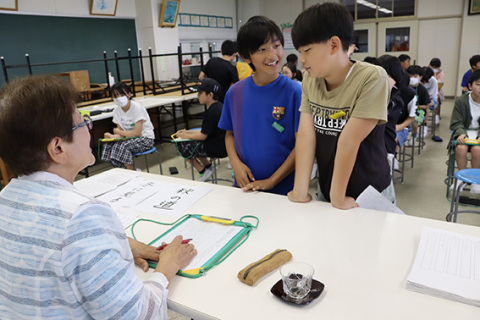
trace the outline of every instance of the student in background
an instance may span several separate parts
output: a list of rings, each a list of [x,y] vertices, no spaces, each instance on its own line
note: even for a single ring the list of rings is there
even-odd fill
[[[467,152],[471,150],[472,158],[471,163],[473,168],[480,168],[480,146],[468,146],[464,144],[466,139],[478,139],[480,136],[480,70],[475,70],[469,78],[468,88],[470,92],[457,98],[455,101],[451,119],[450,128],[452,131],[452,139],[457,140],[458,144],[456,148],[456,160],[459,170],[467,168]]]
[[[394,159],[397,148],[398,141],[397,136],[397,126],[403,113],[408,114],[407,104],[409,99],[414,96],[413,91],[407,98],[406,95],[410,93],[405,90],[408,83],[404,76],[404,72],[399,60],[397,57],[390,55],[383,55],[376,59],[376,64],[382,67],[386,71],[389,78],[391,90],[390,93],[390,99],[387,108],[388,117],[385,127],[385,145],[390,166],[394,165]]]
[[[290,79],[291,79],[297,82],[302,83],[296,77],[298,72],[299,72],[296,68],[296,67],[293,63],[287,62],[288,63],[284,64],[281,71],[283,75],[284,75]]]
[[[238,82],[239,80],[237,69],[232,63],[238,53],[237,44],[230,40],[226,40],[222,43],[221,50],[222,57],[216,57],[212,58],[208,61],[204,67],[204,70],[200,73],[199,78],[200,81],[206,77],[214,79],[220,83],[221,87],[221,95],[219,101],[223,102],[225,95],[231,84]]]
[[[137,138],[121,141],[105,142],[102,154],[102,161],[109,162],[114,166],[134,170],[134,162],[132,153],[139,152],[144,152],[154,147],[154,129],[147,111],[142,105],[130,99],[131,97],[129,87],[120,82],[112,86],[111,90],[114,101],[117,106],[113,113],[113,122],[118,126],[113,129],[113,133],[106,132],[103,137],[106,139]]]
[[[442,69],[441,68],[441,60],[438,58],[432,58],[429,64],[429,67],[433,70],[434,74],[434,76],[437,80],[439,87],[441,83],[443,85],[445,75]],[[438,104],[438,108],[435,109],[435,124],[439,124],[440,122],[440,106],[441,104],[445,99],[442,87],[441,89],[440,87],[438,90],[438,98],[437,100]]]
[[[244,190],[262,190],[285,195],[293,188],[295,155],[294,150],[296,133],[298,128],[299,114],[298,108],[301,101],[301,86],[297,83],[292,81],[280,73],[281,63],[283,56],[283,35],[279,27],[271,19],[261,16],[254,16],[240,28],[237,38],[239,52],[243,59],[253,67],[254,71],[253,75],[233,85],[227,93],[219,127],[227,131],[225,141],[228,153],[235,176],[236,184]]]
[[[33,76],[14,80],[2,88],[0,95],[0,156],[18,178],[13,179],[0,193],[0,245],[2,252],[0,275],[0,319],[153,319],[166,319],[168,287],[178,270],[186,266],[197,253],[192,244],[181,244],[182,238],[177,236],[161,253],[155,248],[127,237],[121,223],[116,214],[108,204],[82,194],[74,187],[73,183],[78,172],[95,162],[90,146],[90,130],[93,123],[89,117],[82,117],[75,107],[81,97],[71,84],[56,76]],[[148,266],[146,259],[159,261],[153,273],[143,283],[136,273],[134,262],[147,272]]]
[[[405,54],[402,54],[398,56],[399,59],[403,69],[404,70],[406,71],[411,64],[411,60],[410,56],[409,56]]]
[[[289,54],[286,59],[287,63],[290,63],[294,64],[298,72],[296,72],[295,77],[300,83],[303,79],[303,74],[304,70],[302,70],[298,69],[298,57],[296,54],[292,53],[293,54]]]
[[[178,142],[177,147],[182,156],[188,160],[200,174],[200,181],[207,181],[213,173],[213,167],[207,157],[225,158],[227,155],[225,144],[225,131],[217,127],[222,112],[223,104],[218,101],[218,96],[221,89],[219,84],[216,80],[208,78],[204,78],[198,86],[198,98],[200,103],[206,105],[207,109],[204,115],[201,130],[178,130],[175,134],[178,138],[194,140],[192,141]]]
[[[364,58],[364,62],[369,62],[367,63],[375,64],[376,58],[371,56],[368,56]]]
[[[298,56],[296,54],[292,53],[293,54],[289,54],[286,58],[287,63],[293,63],[297,68],[298,64]]]
[[[466,72],[465,73],[462,79],[461,85],[462,89],[462,93],[466,93],[469,91],[468,86],[470,77],[473,72],[473,71],[478,70],[480,69],[480,55],[475,55],[471,57],[469,61],[471,68]]]
[[[415,65],[411,65],[407,70],[407,72],[410,76],[410,80],[409,85],[415,89],[418,103],[416,121],[413,122],[412,127],[412,139],[417,139],[418,133],[418,126],[424,122],[433,103],[430,98],[428,91],[420,82],[424,72],[422,67]],[[410,145],[414,142],[411,140]]]
[[[436,78],[434,77],[434,73],[432,69],[429,67],[424,67],[424,73],[422,77],[421,82],[425,87],[428,90],[431,101],[432,99],[433,105],[433,109],[437,108],[438,104],[438,82]]]
[[[308,192],[310,177],[315,155],[315,150],[319,169],[320,197],[330,202],[335,208],[347,209],[358,206],[354,199],[370,185],[394,202],[393,188],[384,141],[384,126],[379,125],[387,121],[387,107],[390,88],[387,73],[381,68],[367,63],[350,60],[348,54],[353,32],[353,20],[349,11],[343,6],[337,3],[328,2],[311,6],[300,14],[295,21],[292,31],[293,42],[300,54],[300,59],[307,71],[304,77],[300,124],[296,146],[296,172],[294,190],[288,194],[290,200],[296,202],[307,202],[312,199]]]
[[[468,89],[470,92],[461,96],[456,99],[451,117],[450,130],[452,130],[451,140],[455,139],[457,142],[455,157],[459,171],[467,167],[467,153],[471,151],[471,168],[480,168],[480,146],[471,146],[465,145],[465,138],[478,139],[480,135],[480,70],[475,70],[469,78]],[[480,193],[480,185],[472,184],[471,187],[471,192],[476,193]]]
[[[240,61],[237,61],[236,66],[238,74],[239,81],[240,81],[252,75],[253,74],[253,70],[248,63],[244,62],[240,57]]]

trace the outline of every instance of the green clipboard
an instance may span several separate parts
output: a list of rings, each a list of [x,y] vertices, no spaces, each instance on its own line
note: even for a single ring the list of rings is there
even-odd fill
[[[168,237],[172,237],[182,229],[187,229],[195,226],[195,229],[190,229],[191,234],[183,234],[184,238],[192,238],[195,245],[195,237],[199,241],[201,237],[204,245],[209,241],[213,241],[217,243],[216,239],[212,238],[216,233],[210,229],[221,230],[225,232],[224,228],[235,227],[235,229],[228,229],[228,235],[222,234],[220,235],[225,243],[218,251],[213,252],[211,256],[207,256],[207,260],[199,267],[186,270],[179,270],[176,274],[191,278],[196,278],[205,274],[208,270],[222,262],[242,244],[247,240],[251,230],[258,227],[259,218],[252,216],[244,216],[238,221],[231,219],[193,214],[189,214],[164,233],[148,244],[157,246],[161,244],[163,238]],[[251,218],[256,219],[256,226],[242,220],[246,218]],[[150,261],[148,265],[152,268],[156,268],[157,263]],[[187,224],[193,225],[186,228],[181,228]],[[204,232],[204,235],[199,236],[198,234]],[[209,236],[205,237],[203,236],[208,233]],[[197,251],[202,249],[197,247]],[[198,228],[201,224],[203,226]]]

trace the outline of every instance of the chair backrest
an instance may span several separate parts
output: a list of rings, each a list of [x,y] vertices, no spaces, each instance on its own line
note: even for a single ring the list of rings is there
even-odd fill
[[[0,159],[0,181],[3,186],[6,186],[10,181],[13,177],[13,175],[1,158]]]

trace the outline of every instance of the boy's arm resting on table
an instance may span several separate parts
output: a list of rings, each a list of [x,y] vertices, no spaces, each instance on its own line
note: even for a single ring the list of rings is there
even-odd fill
[[[246,185],[255,180],[251,171],[239,158],[236,150],[233,131],[226,130],[225,141],[228,156],[230,160],[232,167],[234,171],[236,181],[238,185],[242,188]]]
[[[134,130],[130,130],[130,131],[123,130],[118,126],[113,130],[114,134],[117,134],[122,136],[123,137],[141,137],[143,128],[143,124],[144,120],[140,120],[135,123],[135,127]]]
[[[300,116],[300,121],[297,139],[296,138],[295,153],[296,153],[295,160],[295,177],[294,188],[288,195],[289,200],[295,202],[309,202],[312,198],[308,192],[310,179],[315,156],[316,140],[313,122],[313,118],[311,114],[302,112]]]
[[[176,132],[175,135],[176,136],[183,139],[188,139],[200,141],[203,141],[207,139],[208,135],[201,132],[201,130],[187,130],[183,129]]]
[[[341,133],[338,141],[338,145],[334,163],[334,168],[330,193],[331,202],[334,207],[341,209],[348,209],[359,206],[352,197],[346,196],[346,190],[357,156],[358,150],[361,143],[375,127],[378,123],[378,119],[368,119],[351,117],[348,121]]]
[[[295,167],[295,147],[282,164],[269,178],[261,180],[256,180],[249,183],[242,188],[243,191],[254,190],[252,191],[265,190],[271,190],[280,182],[292,172],[294,171]],[[295,133],[295,137],[298,135]]]

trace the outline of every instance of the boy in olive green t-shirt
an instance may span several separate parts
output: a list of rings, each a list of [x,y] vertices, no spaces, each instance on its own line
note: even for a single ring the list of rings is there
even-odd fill
[[[296,171],[294,189],[288,195],[290,200],[296,202],[307,202],[312,199],[308,192],[310,176],[315,156],[319,167],[319,183],[322,196],[335,207],[342,209],[357,207],[355,199],[366,188],[370,185],[394,202],[394,196],[384,140],[384,124],[387,119],[387,107],[390,89],[388,76],[382,68],[366,63],[349,60],[348,50],[353,32],[353,21],[350,13],[344,6],[334,3],[324,3],[308,8],[297,17],[292,30],[293,43],[300,53],[300,60],[307,71],[303,81],[303,91],[300,122],[296,145]]]

